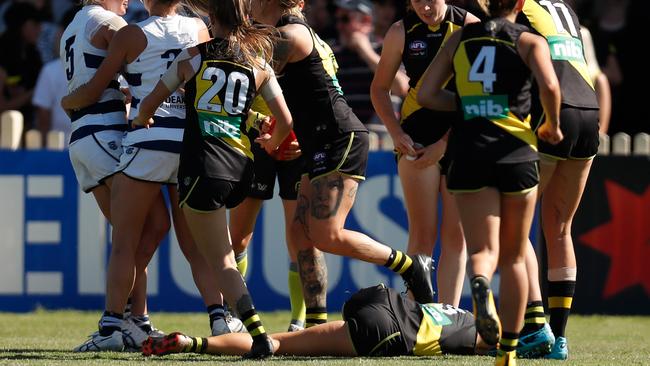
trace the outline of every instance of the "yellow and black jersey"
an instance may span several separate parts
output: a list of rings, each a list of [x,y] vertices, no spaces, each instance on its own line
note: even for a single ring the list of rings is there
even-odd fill
[[[403,121],[422,107],[416,101],[421,82],[420,80],[422,75],[438,52],[448,39],[453,32],[459,29],[464,25],[467,11],[452,5],[448,5],[443,21],[437,26],[428,25],[421,20],[414,11],[409,11],[402,21],[405,33],[404,46],[402,52],[402,62],[405,68],[406,73],[409,78],[409,92],[403,104],[401,113]],[[447,84],[447,89],[454,90],[453,82]]]
[[[445,354],[473,354],[476,342],[476,331],[473,314],[449,305],[436,303],[428,304],[419,304],[395,290],[379,285],[360,290],[344,304],[342,315],[347,324],[354,347],[359,356],[397,356],[404,355],[435,356]]]
[[[460,42],[453,56],[453,65],[458,98],[463,119],[452,126],[449,148],[453,160],[480,160],[501,163],[514,163],[537,160],[536,137],[530,126],[530,113],[532,74],[517,52],[517,41],[523,32],[530,31],[526,26],[509,22],[503,19],[495,19],[484,23],[471,24],[463,28]]]
[[[256,93],[255,73],[252,67],[234,59],[219,56],[227,45],[225,40],[214,39],[211,41],[198,45],[201,57],[201,63],[198,72],[185,86],[186,122],[181,160],[184,171],[212,178],[239,181],[247,162],[253,159],[250,140],[245,133],[247,115]]]
[[[583,43],[578,19],[574,11],[562,0],[529,0],[524,3],[523,11],[518,15],[517,22],[530,27],[538,34],[546,38],[549,46],[554,68],[561,86],[562,94],[562,103],[570,106],[593,109],[599,107],[594,88],[585,59]]]
[[[284,16],[276,26],[278,27],[289,24],[300,24],[305,26],[311,33],[313,44],[312,52],[305,58],[296,62],[288,63],[278,74],[278,81],[283,90],[284,97],[293,117],[295,134],[303,149],[313,147],[316,136],[335,136],[341,133],[357,131],[367,131],[365,127],[349,107],[344,97],[336,75],[338,66],[331,48],[324,42],[317,35],[304,20],[294,16]]]

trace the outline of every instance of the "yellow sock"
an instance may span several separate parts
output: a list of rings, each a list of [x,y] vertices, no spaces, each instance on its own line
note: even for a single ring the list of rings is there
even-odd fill
[[[248,263],[247,254],[247,250],[244,250],[243,252],[236,255],[235,260],[236,258],[237,267],[242,276],[245,277],[247,272]]]
[[[297,270],[297,265],[295,262],[291,262],[288,274],[288,284],[290,293],[291,313],[291,324],[303,327],[305,326],[306,308],[303,295],[302,286],[299,274]]]

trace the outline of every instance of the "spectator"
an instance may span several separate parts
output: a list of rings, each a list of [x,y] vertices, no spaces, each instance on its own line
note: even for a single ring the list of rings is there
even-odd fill
[[[372,35],[376,41],[383,41],[386,33],[392,24],[403,17],[405,13],[405,5],[403,1],[397,0],[373,0],[373,27],[374,27]]]
[[[323,40],[330,44],[334,42],[338,36],[333,19],[333,8],[328,0],[310,0],[305,6],[305,10],[304,12],[308,23],[321,38]]]
[[[369,91],[375,69],[379,61],[381,49],[380,45],[373,37],[373,27],[372,20],[373,4],[368,0],[336,0],[336,26],[339,33],[338,44],[333,47],[334,53],[339,66],[338,78],[348,103],[360,120],[365,124],[374,123],[381,124],[375,113],[370,98]],[[401,97],[405,96],[408,90],[408,79],[403,71],[399,71],[391,88],[392,94]]]
[[[33,108],[31,104],[31,98],[38,74],[42,64],[36,45],[41,29],[41,21],[42,17],[35,7],[28,3],[14,3],[5,11],[4,20],[7,27],[5,33],[0,36],[0,43],[3,48],[0,57],[0,112],[8,110],[18,110],[22,112],[25,120],[25,130],[31,128],[33,120]]]
[[[41,132],[43,139],[43,146],[45,146],[47,133],[52,130],[61,131],[65,133],[65,144],[67,148],[71,130],[71,121],[60,105],[61,99],[68,93],[67,86],[67,82],[64,71],[65,68],[61,59],[57,58],[45,64],[41,70],[36,85],[32,99],[32,103],[36,109],[36,128]],[[72,20],[79,9],[78,7],[74,7],[64,14],[52,46],[55,55],[59,55],[59,42],[63,31]]]

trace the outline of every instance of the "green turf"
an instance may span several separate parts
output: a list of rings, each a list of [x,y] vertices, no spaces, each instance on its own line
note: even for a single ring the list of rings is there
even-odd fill
[[[242,361],[236,357],[221,357],[183,354],[164,357],[145,358],[136,353],[102,353],[76,354],[69,351],[84,340],[88,334],[95,330],[99,312],[54,311],[38,311],[26,314],[0,313],[0,365],[102,365],[144,363],[148,365],[171,365],[183,362],[189,365],[213,365],[217,361],[235,362],[239,364],[248,364],[252,361]],[[539,360],[520,360],[519,365],[650,365],[650,317],[638,317],[572,316],[568,330],[570,353],[570,360],[566,362]],[[492,365],[494,360],[488,357],[468,356],[446,356],[433,358],[400,357],[387,359],[369,358],[346,359],[326,358],[293,358],[281,357],[254,363],[278,366],[287,364],[338,365],[394,364],[407,365],[423,364],[448,365]],[[191,314],[161,313],[153,315],[152,319],[157,327],[166,331],[180,330],[189,334],[206,336],[209,330],[207,315],[195,313]],[[284,331],[289,316],[286,312],[261,314],[266,328],[272,331]]]

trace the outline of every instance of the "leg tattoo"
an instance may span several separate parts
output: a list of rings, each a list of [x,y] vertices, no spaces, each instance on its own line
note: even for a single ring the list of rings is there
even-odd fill
[[[327,269],[323,253],[313,248],[298,251],[298,262],[300,275],[303,286],[303,292],[306,308],[326,308],[327,274]]]
[[[309,199],[304,195],[299,195],[297,199],[297,205],[295,213],[294,220],[298,222],[302,228],[306,238],[311,241],[308,222],[307,213],[309,209]]]
[[[315,180],[312,184],[313,190],[311,204],[312,202],[311,213],[312,216],[318,219],[327,219],[336,215],[342,201],[344,184],[343,177],[339,174],[332,174]]]

